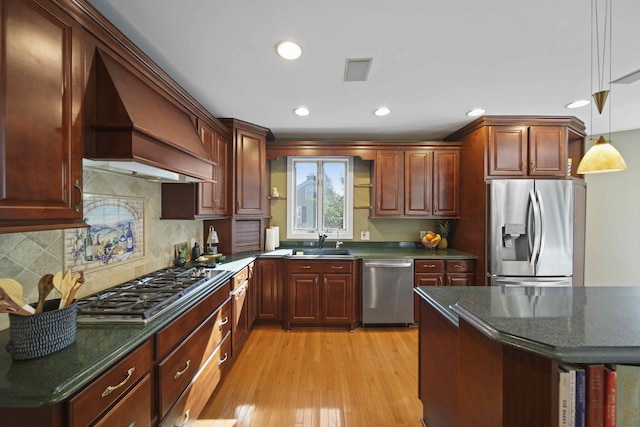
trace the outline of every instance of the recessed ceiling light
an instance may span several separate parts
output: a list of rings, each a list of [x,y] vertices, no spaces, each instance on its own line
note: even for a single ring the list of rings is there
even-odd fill
[[[467,116],[472,117],[480,116],[486,112],[486,110],[481,108],[474,108],[466,113]]]
[[[302,49],[300,45],[292,41],[282,40],[277,43],[275,47],[277,54],[284,59],[290,60],[294,60],[299,58],[302,54]]]
[[[377,116],[385,116],[389,114],[390,114],[391,110],[389,108],[385,107],[380,107],[374,111],[374,114]]]
[[[581,100],[577,100],[566,105],[565,104],[565,108],[571,109],[576,108],[582,107],[587,105],[591,103],[589,102],[591,101],[583,99]]]
[[[299,116],[308,116],[310,113],[309,109],[303,106],[302,106],[294,109],[294,113]]]

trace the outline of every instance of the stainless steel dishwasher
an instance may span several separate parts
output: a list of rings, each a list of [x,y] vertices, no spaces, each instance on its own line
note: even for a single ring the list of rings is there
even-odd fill
[[[362,320],[363,326],[370,324],[403,324],[408,325],[414,323],[413,270],[413,259],[365,259],[363,263],[362,306]]]

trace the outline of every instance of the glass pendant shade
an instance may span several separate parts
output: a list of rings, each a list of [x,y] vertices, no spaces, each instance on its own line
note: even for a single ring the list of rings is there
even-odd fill
[[[619,152],[609,143],[611,142],[605,140],[604,136],[600,136],[595,145],[590,148],[584,156],[579,165],[577,171],[578,174],[596,173],[620,171],[627,169],[626,163]]]

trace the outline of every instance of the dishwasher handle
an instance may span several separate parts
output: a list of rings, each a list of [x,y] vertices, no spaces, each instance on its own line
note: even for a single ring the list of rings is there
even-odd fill
[[[366,267],[372,267],[393,268],[404,268],[411,267],[413,263],[409,262],[396,263],[388,262],[365,262],[364,265]]]

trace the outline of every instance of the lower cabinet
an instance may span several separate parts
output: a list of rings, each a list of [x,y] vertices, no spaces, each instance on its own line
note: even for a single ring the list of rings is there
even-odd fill
[[[148,381],[152,363],[152,340],[148,340],[119,362],[115,364],[83,390],[74,396],[69,402],[69,410],[70,426],[77,427],[91,425],[96,422],[101,423],[107,418],[120,420],[129,416],[136,419],[142,417],[145,413],[150,415],[152,411],[152,401],[148,393],[141,399],[136,398],[140,396],[139,389],[136,385],[143,377]],[[121,406],[131,407],[135,410],[128,414],[122,412]],[[150,425],[151,416],[144,423],[139,425]],[[109,411],[106,415],[102,416],[108,409]]]
[[[475,269],[476,261],[473,259],[457,259],[453,260],[449,259],[416,259],[414,262],[414,287],[425,286],[475,286]],[[418,324],[420,315],[420,304],[418,295],[414,295],[414,321]]]
[[[288,312],[284,323],[285,329],[290,329],[292,325],[320,325],[324,326],[341,325],[347,326],[352,330],[357,324],[355,287],[353,281],[353,261],[331,260],[318,261],[314,260],[289,260],[288,299]]]
[[[151,410],[150,399],[152,395],[151,378],[148,373],[143,379],[102,418],[95,426],[98,427],[124,426],[148,427],[151,426],[152,415]]]
[[[233,277],[232,282],[231,300],[232,308],[232,354],[235,355],[240,353],[242,347],[246,341],[250,332],[251,325],[250,320],[251,303],[250,298],[252,284],[251,281],[251,272],[253,272],[253,264],[244,268]]]
[[[261,324],[280,324],[282,321],[282,305],[283,297],[281,273],[285,260],[276,258],[259,258],[256,262],[256,266],[255,279],[252,287],[255,291],[255,309],[256,323]]]

